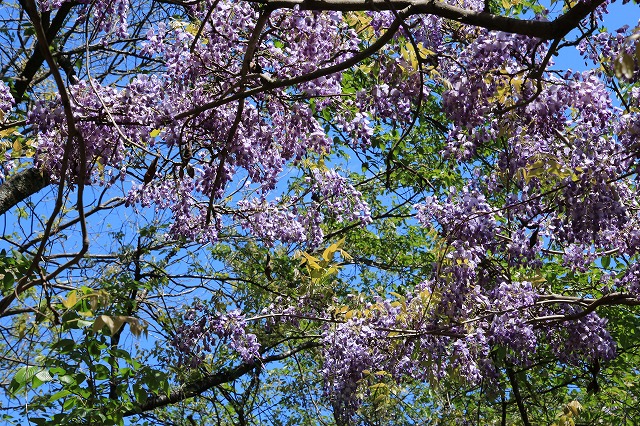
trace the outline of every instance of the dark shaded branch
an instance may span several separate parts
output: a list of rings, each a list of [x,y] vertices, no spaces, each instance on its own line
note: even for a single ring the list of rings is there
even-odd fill
[[[521,417],[524,426],[531,426],[523,400],[520,391],[519,386],[516,375],[511,367],[507,367],[506,369],[509,380],[512,387],[514,397],[516,401]]]
[[[320,346],[320,342],[312,341],[277,355],[266,357],[252,364],[243,363],[236,367],[229,369],[223,370],[214,374],[208,375],[192,382],[186,384],[174,390],[167,395],[150,398],[145,403],[138,406],[137,409],[125,412],[123,416],[127,417],[179,402],[189,398],[197,396],[216,386],[233,381],[257,368],[261,368],[264,364],[281,360],[289,357],[299,352]]]
[[[38,71],[44,63],[45,59],[40,46],[39,40],[34,47],[33,55],[27,61],[20,76],[16,80],[13,93],[16,103],[20,103],[25,93]],[[73,2],[65,2],[60,8],[46,30],[46,35],[47,45],[55,38],[62,27],[73,7],[77,3]]]
[[[415,1],[401,0],[262,0],[247,0],[251,2],[265,4],[272,8],[292,8],[296,6],[303,10],[367,11],[374,10],[401,10],[409,7],[412,14],[429,14],[456,21],[461,23],[485,28],[489,30],[501,31],[535,37],[545,40],[549,40],[563,37],[578,25],[585,18],[606,1],[602,0],[579,2],[571,9],[553,21],[545,21],[527,20],[501,16],[485,12],[478,12],[465,9],[435,0],[419,0]]]
[[[36,168],[30,168],[19,172],[8,179],[0,186],[0,215],[5,213],[17,204],[46,187],[50,182],[48,176],[43,175],[41,171]]]

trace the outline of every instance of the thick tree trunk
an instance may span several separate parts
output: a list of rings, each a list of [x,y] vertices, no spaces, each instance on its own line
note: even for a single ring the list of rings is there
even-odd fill
[[[50,182],[47,176],[44,176],[41,171],[36,168],[29,168],[18,173],[12,176],[3,183],[0,187],[0,215],[5,213],[14,206],[47,186]]]

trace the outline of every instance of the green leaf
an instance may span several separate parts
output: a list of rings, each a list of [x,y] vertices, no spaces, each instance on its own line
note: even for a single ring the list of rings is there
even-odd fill
[[[12,146],[13,151],[12,155],[14,156],[18,156],[21,154],[22,150],[22,144],[20,140],[19,139],[15,139],[13,143],[13,148]]]
[[[54,402],[71,394],[71,392],[63,389],[63,390],[60,391],[50,396],[49,401],[50,402]]]
[[[79,397],[75,396],[69,397],[71,398],[66,399],[63,405],[63,409],[65,410],[69,410],[76,406],[76,405],[80,405],[81,401]]]
[[[30,384],[33,378],[38,372],[42,371],[41,367],[35,366],[24,366],[19,368],[12,380],[9,387],[9,391],[14,395],[28,384]]]
[[[93,367],[94,374],[94,378],[97,380],[105,380],[109,378],[110,376],[110,371],[108,367],[106,365],[102,364],[95,364]]]
[[[45,370],[41,370],[34,376],[32,380],[32,384],[33,388],[37,388],[43,384],[45,383],[53,380],[53,378],[49,372],[49,371]]]
[[[147,391],[144,388],[140,382],[138,382],[134,384],[133,389],[134,396],[138,404],[143,404],[147,401],[148,397]]]
[[[58,377],[58,380],[62,383],[66,385],[72,386],[77,384],[77,381],[75,376],[70,374],[66,374]]]

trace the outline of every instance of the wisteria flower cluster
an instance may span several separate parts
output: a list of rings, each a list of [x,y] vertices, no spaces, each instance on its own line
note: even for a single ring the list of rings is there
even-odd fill
[[[507,352],[506,362],[525,367],[533,361],[538,346],[542,343],[549,344],[561,362],[577,365],[581,362],[607,361],[615,357],[616,345],[606,329],[607,321],[593,312],[582,314],[580,309],[568,305],[550,309],[537,304],[538,293],[529,282],[503,282],[486,292],[477,287],[469,293],[467,300],[474,299],[456,312],[456,317],[447,325],[438,313],[450,290],[444,286],[440,291],[436,282],[423,282],[408,298],[399,300],[380,299],[355,311],[348,320],[324,328],[324,359],[323,374],[327,383],[326,390],[345,416],[350,416],[359,405],[358,392],[368,371],[387,371],[398,383],[409,377],[420,380],[432,380],[452,374],[462,378],[469,385],[477,385],[482,379],[498,387],[498,369],[504,366],[504,360],[497,359],[490,353],[497,348],[504,348]],[[547,324],[542,328],[536,326],[536,316],[553,315],[578,315],[577,321]]]
[[[128,27],[127,21],[129,10],[129,2],[126,0],[105,0],[93,1],[83,0],[78,3],[84,4],[83,9],[80,13],[81,21],[84,21],[89,18],[98,30],[106,34],[112,34],[120,38],[127,37],[128,33],[127,31]],[[41,11],[49,11],[58,9],[65,3],[69,2],[69,0],[38,0]]]
[[[312,175],[309,179],[312,183],[311,190],[322,204],[330,213],[335,214],[337,222],[350,221],[357,221],[366,224],[371,222],[371,213],[368,205],[362,198],[362,194],[353,187],[347,180],[332,169],[322,170],[316,168],[312,170]]]
[[[281,209],[276,203],[270,203],[265,200],[254,199],[248,200],[240,200],[238,204],[246,218],[242,223],[247,228],[255,235],[270,245],[278,240],[284,243],[291,242],[301,242],[306,240],[306,231],[300,219],[295,213]]]
[[[0,81],[0,121],[4,120],[12,109],[14,104],[14,100],[10,92],[9,87],[5,83]]]
[[[311,248],[317,248],[322,242],[323,232],[320,226],[324,214],[332,216],[339,222],[357,222],[365,226],[372,220],[369,206],[363,199],[362,194],[353,187],[347,180],[332,169],[321,170],[317,168],[311,170],[311,176],[306,178],[306,182],[312,195],[313,201],[309,208],[305,211],[298,209],[291,201],[285,202],[279,198],[272,202],[256,198],[238,201],[240,223],[254,235],[263,240],[267,245],[272,246],[276,240],[284,243],[291,242],[307,242]]]
[[[245,363],[251,363],[260,359],[259,346],[256,335],[246,331],[247,323],[244,315],[238,310],[233,310],[224,314],[212,312],[201,303],[196,303],[187,310],[183,318],[184,322],[177,328],[172,343],[178,354],[180,363],[191,367],[195,367],[202,363],[206,355],[212,353],[219,342],[223,342],[239,355]]]

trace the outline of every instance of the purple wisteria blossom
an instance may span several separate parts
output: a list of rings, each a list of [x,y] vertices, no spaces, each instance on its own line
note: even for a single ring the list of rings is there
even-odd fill
[[[9,87],[5,83],[0,81],[0,121],[4,120],[11,110],[14,104],[14,100],[10,92]]]
[[[233,310],[224,314],[211,312],[201,304],[195,304],[186,311],[183,318],[185,322],[177,328],[172,344],[177,351],[180,363],[192,367],[196,366],[202,363],[207,354],[211,353],[219,342],[225,343],[242,358],[243,362],[250,363],[260,359],[259,349],[260,345],[255,334],[246,332],[247,323],[244,315],[238,310]]]

